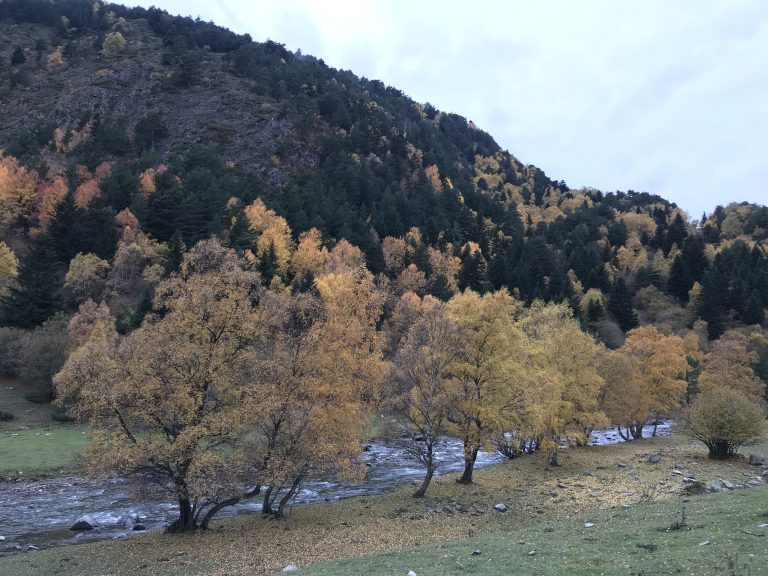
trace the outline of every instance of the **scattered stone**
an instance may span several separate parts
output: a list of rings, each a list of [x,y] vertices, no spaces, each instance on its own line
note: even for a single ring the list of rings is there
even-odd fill
[[[528,556],[532,556],[531,557],[536,555],[536,551],[534,550],[532,550],[528,552]]]
[[[683,482],[686,483],[691,483],[696,482],[696,479],[693,477],[686,476],[683,478]]]
[[[625,468],[629,465],[623,462],[620,462],[616,465],[621,468]]]
[[[648,459],[648,463],[651,464],[658,464],[661,460],[661,455],[657,453],[658,454],[651,454]]]
[[[723,480],[722,483],[723,486],[727,489],[731,490],[735,488],[735,484],[727,480]]]
[[[585,528],[591,528],[595,526],[596,525],[592,522],[586,522],[584,525]]]
[[[370,445],[366,445],[363,447],[363,451],[366,452],[370,452],[372,450],[372,446]]]
[[[4,536],[0,536],[0,542],[4,542],[6,539],[6,537]]]
[[[280,571],[283,573],[295,572],[299,570],[299,566],[292,564],[286,566]]]
[[[470,554],[473,556],[477,556],[481,555],[481,550],[477,549],[476,549]]]
[[[590,497],[594,498],[598,497],[598,493],[596,492],[591,492],[590,495]]]
[[[87,531],[93,530],[95,527],[88,522],[84,520],[80,520],[70,527],[70,531],[82,532]]]
[[[765,462],[765,457],[761,454],[751,453],[748,458],[748,464],[755,466],[763,466]]]
[[[711,544],[712,543],[708,540],[706,540],[699,543],[699,546],[707,546]]]
[[[443,512],[447,514],[453,514],[454,512],[452,508],[448,506],[444,506],[442,509]]]
[[[564,489],[568,486],[562,483],[558,483],[557,486],[559,488]]]
[[[521,545],[524,545],[525,543],[525,541],[523,540],[518,540],[517,543]]]
[[[707,488],[710,492],[713,492],[718,493],[723,491],[723,489],[721,483],[717,481],[712,481],[708,483]]]
[[[494,507],[495,510],[501,512],[505,512],[509,509],[508,508],[504,503],[497,503]]]
[[[683,472],[681,470],[677,469],[673,469],[672,472],[672,474],[679,475],[683,475]]]
[[[34,545],[28,545],[26,548],[27,550],[32,551],[36,551],[40,550],[40,548]]]
[[[768,523],[764,523],[757,526],[760,528],[768,528]]]
[[[413,571],[409,571],[406,576],[417,576],[415,572]]]

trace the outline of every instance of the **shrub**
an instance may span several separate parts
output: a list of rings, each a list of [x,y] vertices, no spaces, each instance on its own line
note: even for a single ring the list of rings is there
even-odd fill
[[[6,422],[14,420],[15,416],[14,414],[6,411],[0,410],[0,422]]]
[[[57,407],[52,410],[51,415],[51,419],[57,422],[65,423],[69,423],[74,421],[75,419],[68,415],[65,409]]]
[[[709,457],[715,459],[725,459],[735,456],[740,446],[760,436],[765,427],[765,416],[761,407],[740,392],[727,388],[720,388],[701,393],[685,414],[684,431],[689,435],[703,442],[709,450]]]

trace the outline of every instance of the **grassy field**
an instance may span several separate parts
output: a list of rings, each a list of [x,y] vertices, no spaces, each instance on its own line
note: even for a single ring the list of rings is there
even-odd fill
[[[181,536],[155,533],[113,541],[20,554],[0,560],[0,573],[17,576],[98,574],[103,575],[269,575],[292,563],[303,567],[300,573],[319,575],[403,575],[413,569],[419,576],[450,574],[676,574],[745,574],[765,574],[768,564],[768,536],[758,525],[768,522],[768,488],[738,490],[719,495],[687,496],[684,475],[706,483],[715,479],[745,484],[763,471],[740,459],[727,462],[710,462],[703,447],[680,435],[612,446],[571,449],[562,453],[562,467],[546,470],[544,455],[536,454],[477,471],[475,485],[457,486],[454,476],[439,476],[425,499],[412,499],[413,485],[383,495],[294,508],[289,520],[276,521],[254,514],[216,522],[210,532]],[[685,503],[686,523],[682,530],[668,530],[678,518]],[[768,451],[768,439],[744,451]],[[510,510],[499,514],[492,507],[502,501]],[[658,464],[648,463],[651,453],[662,456]]]
[[[768,574],[768,528],[759,526],[768,524],[768,491],[765,487],[722,494],[692,497],[673,505],[666,503],[643,503],[632,507],[598,511],[501,534],[494,534],[355,559],[335,561],[300,570],[308,576],[370,576],[404,574],[412,570],[419,576],[479,575],[490,576],[506,576],[510,574],[527,574],[585,576],[600,574],[666,575],[671,574],[711,575]]]
[[[79,456],[83,453],[90,440],[85,427],[55,422],[51,418],[52,409],[50,404],[38,404],[27,401],[20,392],[20,383],[12,380],[0,380],[0,409],[15,414],[14,420],[7,422],[0,422],[0,478],[37,477],[72,471],[77,468]]]

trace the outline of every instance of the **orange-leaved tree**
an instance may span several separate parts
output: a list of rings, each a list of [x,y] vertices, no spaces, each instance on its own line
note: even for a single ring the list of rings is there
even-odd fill
[[[634,439],[642,438],[643,428],[652,418],[656,422],[670,411],[678,407],[684,399],[687,387],[685,376],[688,366],[682,339],[677,336],[664,334],[650,326],[644,326],[630,331],[621,352],[629,361],[632,371],[631,381],[624,383],[614,383],[607,397],[614,397],[618,405],[624,406],[624,410],[609,409],[613,421],[620,429],[623,425]],[[653,436],[657,432],[654,424]]]
[[[194,529],[209,510],[230,497],[243,495],[253,475],[247,440],[247,398],[260,393],[249,377],[249,353],[262,325],[254,303],[261,288],[258,275],[244,270],[233,253],[214,240],[200,242],[186,257],[180,273],[160,283],[153,305],[158,314],[149,315],[138,329],[121,339],[111,323],[100,318],[85,343],[73,352],[55,380],[59,397],[73,415],[88,422],[94,429],[93,441],[85,456],[89,470],[94,473],[137,474],[162,486],[178,501],[179,516],[169,529],[182,532]]]

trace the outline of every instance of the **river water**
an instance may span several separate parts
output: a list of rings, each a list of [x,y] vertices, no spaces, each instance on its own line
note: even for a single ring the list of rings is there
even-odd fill
[[[161,499],[137,500],[132,496],[129,481],[119,478],[97,480],[75,477],[59,477],[34,481],[0,482],[0,556],[41,548],[73,544],[95,540],[119,538],[138,533],[132,529],[137,522],[147,530],[159,530],[176,517],[177,509],[173,503]],[[367,445],[363,457],[367,472],[364,480],[355,484],[316,480],[307,482],[294,501],[298,505],[380,493],[423,478],[424,468],[395,444],[374,442]],[[462,445],[457,439],[446,439],[440,443],[437,456],[442,463],[437,474],[459,471],[462,467]],[[217,518],[261,511],[261,506],[258,498],[221,511]],[[622,441],[614,429],[593,432],[590,444],[597,445],[613,444]],[[505,460],[501,453],[480,451],[476,466],[480,468]],[[68,530],[77,520],[84,520],[97,527],[92,531],[77,533]],[[672,425],[666,422],[659,426],[657,434],[669,434]],[[653,427],[647,427],[646,435],[650,435]]]

